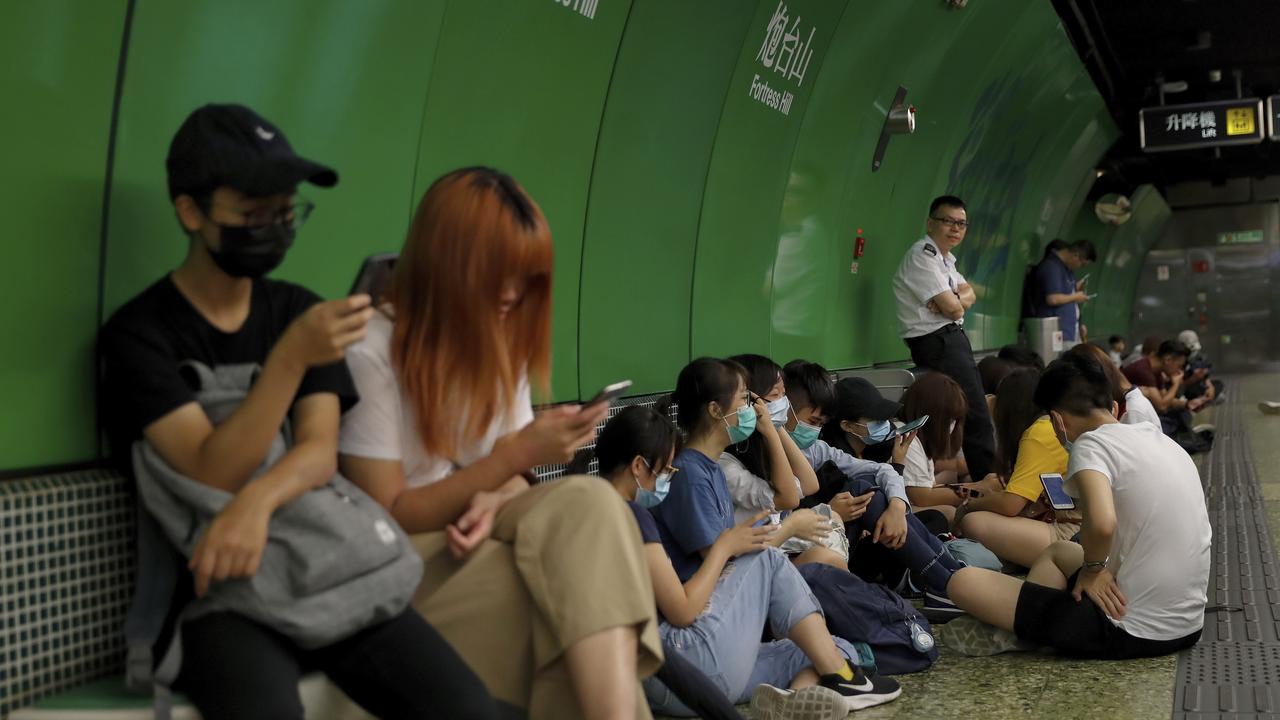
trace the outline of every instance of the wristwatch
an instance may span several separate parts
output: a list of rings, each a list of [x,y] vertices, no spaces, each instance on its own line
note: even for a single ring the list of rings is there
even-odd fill
[[[1089,572],[1099,572],[1106,569],[1109,557],[1099,561],[1085,561],[1082,566],[1082,570]]]

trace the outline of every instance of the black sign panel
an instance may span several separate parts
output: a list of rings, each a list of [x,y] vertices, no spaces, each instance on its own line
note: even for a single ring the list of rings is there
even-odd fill
[[[1267,132],[1262,100],[1255,98],[1240,99],[1142,109],[1139,113],[1141,148],[1148,152],[1164,151],[1232,145],[1254,144],[1262,141]]]
[[[1272,95],[1267,100],[1267,113],[1269,117],[1270,128],[1269,131],[1270,138],[1274,141],[1280,141],[1280,95]]]

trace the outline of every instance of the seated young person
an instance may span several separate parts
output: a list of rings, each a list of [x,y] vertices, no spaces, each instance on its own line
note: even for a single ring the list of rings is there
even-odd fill
[[[954,523],[955,508],[971,495],[999,492],[1002,488],[997,479],[988,477],[979,482],[942,485],[937,482],[937,463],[954,460],[961,447],[967,404],[963,391],[955,381],[941,373],[929,373],[914,381],[903,396],[902,420],[910,422],[928,414],[929,419],[905,454],[903,475],[909,499],[917,510],[936,509]]]
[[[227,592],[242,598],[258,574],[306,574],[305,569],[274,566],[282,554],[265,552],[281,526],[292,522],[283,511],[312,491],[326,493],[335,473],[339,416],[358,399],[343,359],[345,349],[363,336],[371,314],[367,295],[326,302],[302,287],[263,277],[280,263],[312,206],[295,194],[303,180],[328,188],[338,182],[335,171],[295,155],[280,129],[242,105],[207,105],[190,114],[173,139],[166,162],[170,197],[188,244],[184,262],[120,308],[103,328],[99,340],[104,373],[102,405],[114,455],[124,460],[135,443],[148,443],[170,469],[190,480],[228,495],[229,501],[204,529],[190,557],[196,600],[184,608],[181,626],[182,665],[174,685],[189,697],[205,720],[260,718],[274,720],[304,717],[297,684],[304,673],[319,669],[360,705],[384,718],[495,717],[497,708],[479,680],[434,629],[412,608],[323,647],[304,647],[282,628],[268,626],[228,607]],[[199,363],[216,375],[256,368],[257,378],[236,410],[215,425],[196,397],[201,383],[184,371]],[[293,443],[281,459],[260,472],[287,418],[292,421]]]
[[[677,421],[686,435],[686,444],[671,463],[680,480],[672,483],[665,501],[650,509],[664,550],[680,583],[691,583],[706,562],[715,562],[716,544],[722,534],[735,528],[732,502],[726,480],[717,460],[728,446],[749,436],[754,430],[757,417],[764,413],[764,403],[751,404],[742,367],[731,361],[701,357],[688,365],[680,372],[671,400],[678,405]],[[845,696],[853,706],[867,706],[890,700],[900,691],[895,683],[868,681],[858,668],[846,664],[833,674],[831,668],[822,667],[820,684]],[[737,628],[741,632],[755,637],[757,626]],[[850,680],[850,672],[858,673],[857,679]],[[741,573],[729,573],[727,580]]]
[[[1124,367],[1122,371],[1125,377],[1147,397],[1161,418],[1166,433],[1171,434],[1190,428],[1189,414],[1182,411],[1197,411],[1207,402],[1202,399],[1188,400],[1180,396],[1184,381],[1184,371],[1188,354],[1185,347],[1176,341],[1164,341],[1153,347],[1144,347],[1144,355],[1133,363]]]
[[[651,512],[664,504],[669,493],[685,479],[673,464],[679,435],[664,413],[648,407],[627,407],[602,430],[595,450],[601,474],[630,506],[643,538],[664,643],[677,647],[700,671],[715,679],[728,698],[740,704],[751,697],[757,713],[773,717],[845,717],[850,711],[890,701],[901,692],[895,680],[868,676],[847,659],[857,657],[854,646],[830,635],[818,604],[801,575],[779,550],[770,546],[773,527],[754,525],[768,514],[762,511],[721,532],[708,548],[700,566],[685,580],[678,577]],[[665,686],[652,680],[646,683],[646,692],[656,712],[686,716],[692,714]],[[767,625],[780,640],[761,644],[758,629]],[[803,694],[784,691],[808,688]]]
[[[1122,372],[1112,364],[1104,363],[1110,359],[1106,352],[1099,347],[1086,343],[1073,348],[1067,352],[1094,358],[1103,363],[1103,367],[1112,390],[1113,399],[1119,404],[1119,421],[1126,424],[1134,424],[1140,422],[1147,422],[1157,427],[1161,427],[1160,418],[1150,400],[1142,393],[1141,388],[1134,386]]]
[[[849,569],[869,583],[882,579],[897,587],[905,579],[924,589],[926,607],[935,617],[956,611],[945,590],[951,574],[961,566],[948,552],[937,537],[909,509],[902,480],[895,467],[863,460],[818,439],[818,428],[828,423],[828,407],[841,406],[850,418],[838,422],[865,427],[878,422],[863,415],[897,414],[898,404],[885,400],[869,382],[860,378],[847,378],[834,388],[829,372],[817,364],[796,359],[783,370],[792,415],[784,427],[794,437],[815,469],[829,464],[843,475],[845,482],[830,499],[831,508],[845,521],[846,533],[852,544]],[[914,439],[914,432],[900,436],[901,454]]]
[[[963,536],[976,540],[1005,561],[1028,567],[1054,542],[1073,538],[1080,530],[1079,513],[1070,510],[1056,511],[1046,502],[1040,476],[1044,473],[1057,473],[1066,477],[1068,455],[1056,438],[1049,416],[1034,403],[1034,395],[1041,373],[1030,369],[1021,369],[1007,377],[1001,386],[996,408],[996,426],[1001,448],[997,455],[997,473],[1009,479],[1003,491],[966,499],[957,510],[955,525]],[[1089,347],[1086,343],[1075,348]]]
[[[342,472],[385,506],[416,542],[427,566],[415,603],[479,674],[495,697],[536,717],[629,718],[649,713],[638,686],[660,663],[661,651],[643,552],[623,501],[589,477],[568,478],[530,488],[525,476],[536,465],[568,461],[576,448],[590,442],[608,407],[562,407],[534,416],[530,385],[547,388],[550,352],[552,241],[547,222],[536,204],[509,175],[485,167],[456,170],[435,181],[422,199],[398,259],[389,292],[370,323],[367,337],[352,348],[348,359],[362,400],[343,420],[339,449]]]
[[[1070,354],[1049,366],[1036,390],[1035,403],[1049,410],[1055,431],[1070,454],[1067,491],[1078,500],[1084,517],[1079,543],[1055,542],[1034,564],[1026,581],[976,568],[964,568],[953,575],[949,588],[952,598],[973,617],[955,620],[947,643],[968,654],[988,654],[1016,648],[1019,642],[1050,646],[1066,654],[1088,658],[1117,659],[1162,655],[1195,645],[1203,627],[1211,558],[1211,530],[1199,476],[1192,460],[1156,428],[1144,423],[1129,425],[1118,423],[1105,374],[1095,360]]]
[[[814,470],[789,433],[779,430],[789,419],[790,409],[780,366],[764,356],[749,354],[729,358],[743,368],[748,390],[765,408],[764,414],[758,414],[754,433],[745,440],[730,446],[720,457],[719,464],[725,475],[734,504],[735,521],[741,522],[762,512],[769,514],[786,512],[773,541],[798,563],[821,562],[848,569],[848,542],[841,528],[832,528],[828,517],[812,509],[797,510],[801,499],[817,492],[818,482]]]
[[[1117,368],[1121,367],[1127,354],[1127,344],[1126,340],[1123,336],[1113,335],[1108,338],[1108,344],[1109,350],[1107,351],[1108,357]]]
[[[1013,364],[997,356],[989,355],[978,362],[977,366],[987,401],[990,414],[994,419],[996,397],[1000,383],[1018,367]]]

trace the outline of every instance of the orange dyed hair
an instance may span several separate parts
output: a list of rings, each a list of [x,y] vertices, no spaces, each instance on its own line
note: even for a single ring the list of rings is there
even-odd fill
[[[388,299],[394,310],[394,329],[391,344],[392,360],[405,396],[413,409],[426,453],[453,459],[460,446],[483,437],[497,417],[512,408],[522,375],[527,373],[531,383],[544,394],[549,384],[550,362],[552,243],[549,227],[539,207],[510,176],[490,168],[474,167],[452,171],[432,184],[418,206],[390,284]],[[500,317],[501,296],[506,286],[523,287],[523,295],[504,321]]]

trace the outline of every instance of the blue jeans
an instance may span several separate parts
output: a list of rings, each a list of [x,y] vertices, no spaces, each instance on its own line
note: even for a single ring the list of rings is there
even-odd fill
[[[747,702],[756,686],[763,683],[786,688],[798,673],[813,664],[800,648],[789,640],[760,643],[761,631],[767,620],[775,635],[786,636],[799,621],[821,610],[816,599],[797,570],[779,549],[769,548],[764,551],[740,557],[725,568],[707,606],[691,626],[678,628],[664,622],[660,624],[660,634],[664,644],[675,648],[701,671],[734,703]],[[660,682],[651,678],[644,685],[647,699],[655,713],[686,717],[694,714]],[[854,663],[858,657],[856,649],[843,639],[834,638],[839,651]]]
[[[880,546],[873,548],[864,546],[871,543],[871,537],[861,538],[863,531],[874,534],[875,525],[888,507],[888,499],[871,472],[850,477],[844,489],[856,496],[875,490],[863,516],[845,525],[851,546],[850,565],[852,570],[857,553],[876,552],[891,557],[912,573],[914,579],[931,593],[945,597],[947,585],[953,573],[963,566],[947,552],[942,542],[934,535],[909,511],[906,515],[908,530],[906,542],[900,549],[893,550]]]

